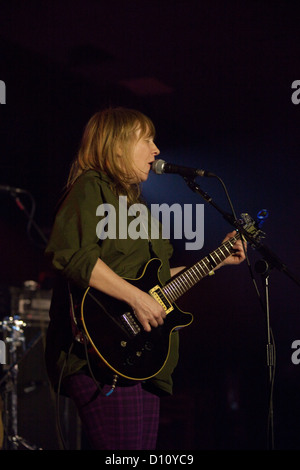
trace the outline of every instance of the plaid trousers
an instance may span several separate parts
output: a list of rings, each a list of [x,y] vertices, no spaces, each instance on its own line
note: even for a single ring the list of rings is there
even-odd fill
[[[92,378],[84,374],[78,374],[67,377],[64,381],[64,386],[70,398],[74,400],[85,433],[90,445],[93,450],[155,450],[159,423],[159,416],[160,398],[143,389],[140,383],[126,387],[116,387],[112,395],[104,396],[99,392]],[[105,385],[102,392],[107,393],[111,387]]]

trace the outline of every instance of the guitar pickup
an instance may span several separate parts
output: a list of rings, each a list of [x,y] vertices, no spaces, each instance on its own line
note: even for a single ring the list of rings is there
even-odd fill
[[[156,301],[160,302],[159,303],[164,309],[166,313],[167,314],[171,312],[174,308],[164,294],[160,286],[158,284],[151,289],[150,288],[149,293]]]

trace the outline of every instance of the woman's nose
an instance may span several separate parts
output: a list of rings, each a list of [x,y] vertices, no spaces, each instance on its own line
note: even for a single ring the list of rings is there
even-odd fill
[[[154,142],[153,144],[154,148],[153,146],[153,152],[155,155],[159,155],[160,153],[160,151]]]

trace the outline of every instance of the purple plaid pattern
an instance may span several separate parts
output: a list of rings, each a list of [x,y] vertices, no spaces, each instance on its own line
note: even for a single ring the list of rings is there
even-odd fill
[[[69,395],[74,401],[81,419],[83,428],[93,450],[155,450],[159,419],[159,398],[143,389],[140,383],[129,387],[117,387],[111,395],[107,397],[97,393],[96,385],[89,376],[79,374],[66,378],[64,384]],[[103,390],[106,394],[111,388],[106,385]]]

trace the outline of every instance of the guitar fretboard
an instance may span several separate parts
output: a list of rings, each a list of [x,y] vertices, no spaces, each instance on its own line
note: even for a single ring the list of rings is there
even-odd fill
[[[220,245],[217,249],[212,252],[207,256],[179,275],[176,278],[165,285],[162,290],[171,303],[175,302],[180,297],[207,275],[218,265],[222,262],[229,256],[232,254],[232,247],[240,237],[239,232],[236,235]]]

